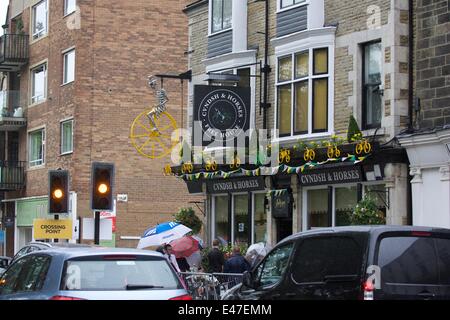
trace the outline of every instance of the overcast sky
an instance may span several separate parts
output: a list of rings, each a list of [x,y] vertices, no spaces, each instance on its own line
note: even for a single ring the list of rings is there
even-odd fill
[[[5,24],[7,8],[9,0],[0,0],[0,30],[0,34],[3,34],[3,30],[1,27],[1,26]]]

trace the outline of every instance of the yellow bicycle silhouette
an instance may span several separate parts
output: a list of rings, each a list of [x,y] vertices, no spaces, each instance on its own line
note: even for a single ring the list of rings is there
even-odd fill
[[[208,160],[205,167],[206,171],[217,171],[217,169],[218,167],[216,162],[214,161]]]
[[[315,159],[316,155],[315,151],[312,149],[306,148],[305,152],[304,153],[304,160],[307,161],[311,161]]]
[[[372,147],[370,143],[369,143],[367,139],[364,139],[363,141],[358,144],[357,145],[355,149],[356,153],[356,154],[360,155],[364,150],[364,153],[368,154],[369,153],[372,151]]]
[[[185,163],[184,165],[183,163],[181,170],[183,174],[192,173],[193,171],[193,165],[190,163]]]
[[[341,152],[337,146],[333,146],[329,145],[328,148],[327,155],[329,159],[336,158],[340,157],[341,153]]]
[[[232,164],[230,164],[230,169],[238,169],[240,167],[241,163],[240,159],[238,158],[240,157],[235,157]]]
[[[284,163],[289,163],[291,160],[291,151],[289,150],[284,149],[280,151],[279,158],[279,162],[281,163],[286,162]]]

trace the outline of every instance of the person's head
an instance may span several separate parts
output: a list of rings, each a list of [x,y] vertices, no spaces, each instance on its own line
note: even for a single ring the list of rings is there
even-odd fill
[[[241,252],[241,251],[240,247],[236,246],[234,246],[233,249],[233,254],[240,254]]]
[[[166,253],[168,254],[172,254],[173,252],[172,246],[170,244],[166,244],[164,248]]]
[[[213,246],[214,247],[218,247],[220,243],[218,239],[214,239],[212,244]]]

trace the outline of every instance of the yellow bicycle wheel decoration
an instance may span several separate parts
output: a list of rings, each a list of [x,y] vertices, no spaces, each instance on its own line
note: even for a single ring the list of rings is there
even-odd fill
[[[355,151],[357,155],[359,155],[363,152],[367,154],[371,152],[372,151],[372,147],[370,143],[366,140],[365,140],[358,144],[357,145]]]
[[[291,160],[291,155],[290,157],[291,151],[289,150],[284,149],[280,151],[279,158],[279,162],[281,163],[286,162],[284,163],[289,163]]]
[[[240,159],[238,158],[240,157],[235,157],[232,164],[230,164],[230,168],[233,169],[238,169],[240,167],[241,163]]]
[[[218,166],[217,165],[216,161],[214,161],[208,160],[205,167],[206,171],[217,171]]]
[[[182,165],[182,169],[181,170],[183,174],[185,174],[189,173],[189,174],[193,172],[193,165],[190,163],[186,163]]]
[[[159,115],[159,117],[153,116],[154,126],[151,122],[148,116],[150,110],[146,110],[139,115],[133,122],[130,133],[130,137],[132,145],[138,152],[140,154],[148,158],[155,159],[159,159],[171,154],[172,149],[178,144],[179,140],[178,136],[172,140],[172,133],[177,130],[177,125],[176,121],[168,112],[164,112]]]
[[[340,157],[341,153],[341,152],[337,146],[329,146],[327,151],[327,155],[329,159],[338,158]]]
[[[306,148],[306,151],[304,153],[304,160],[307,161],[311,161],[315,159],[316,155],[315,151],[312,149]]]

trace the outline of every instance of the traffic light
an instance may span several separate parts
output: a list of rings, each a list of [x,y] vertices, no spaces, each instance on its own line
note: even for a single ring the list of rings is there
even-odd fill
[[[113,192],[114,170],[114,164],[100,163],[93,163],[92,168],[92,174],[91,181],[92,185],[91,200],[91,209],[94,211],[113,211]]]
[[[65,170],[56,170],[54,171],[49,171],[49,214],[67,214],[69,210],[69,172]]]

